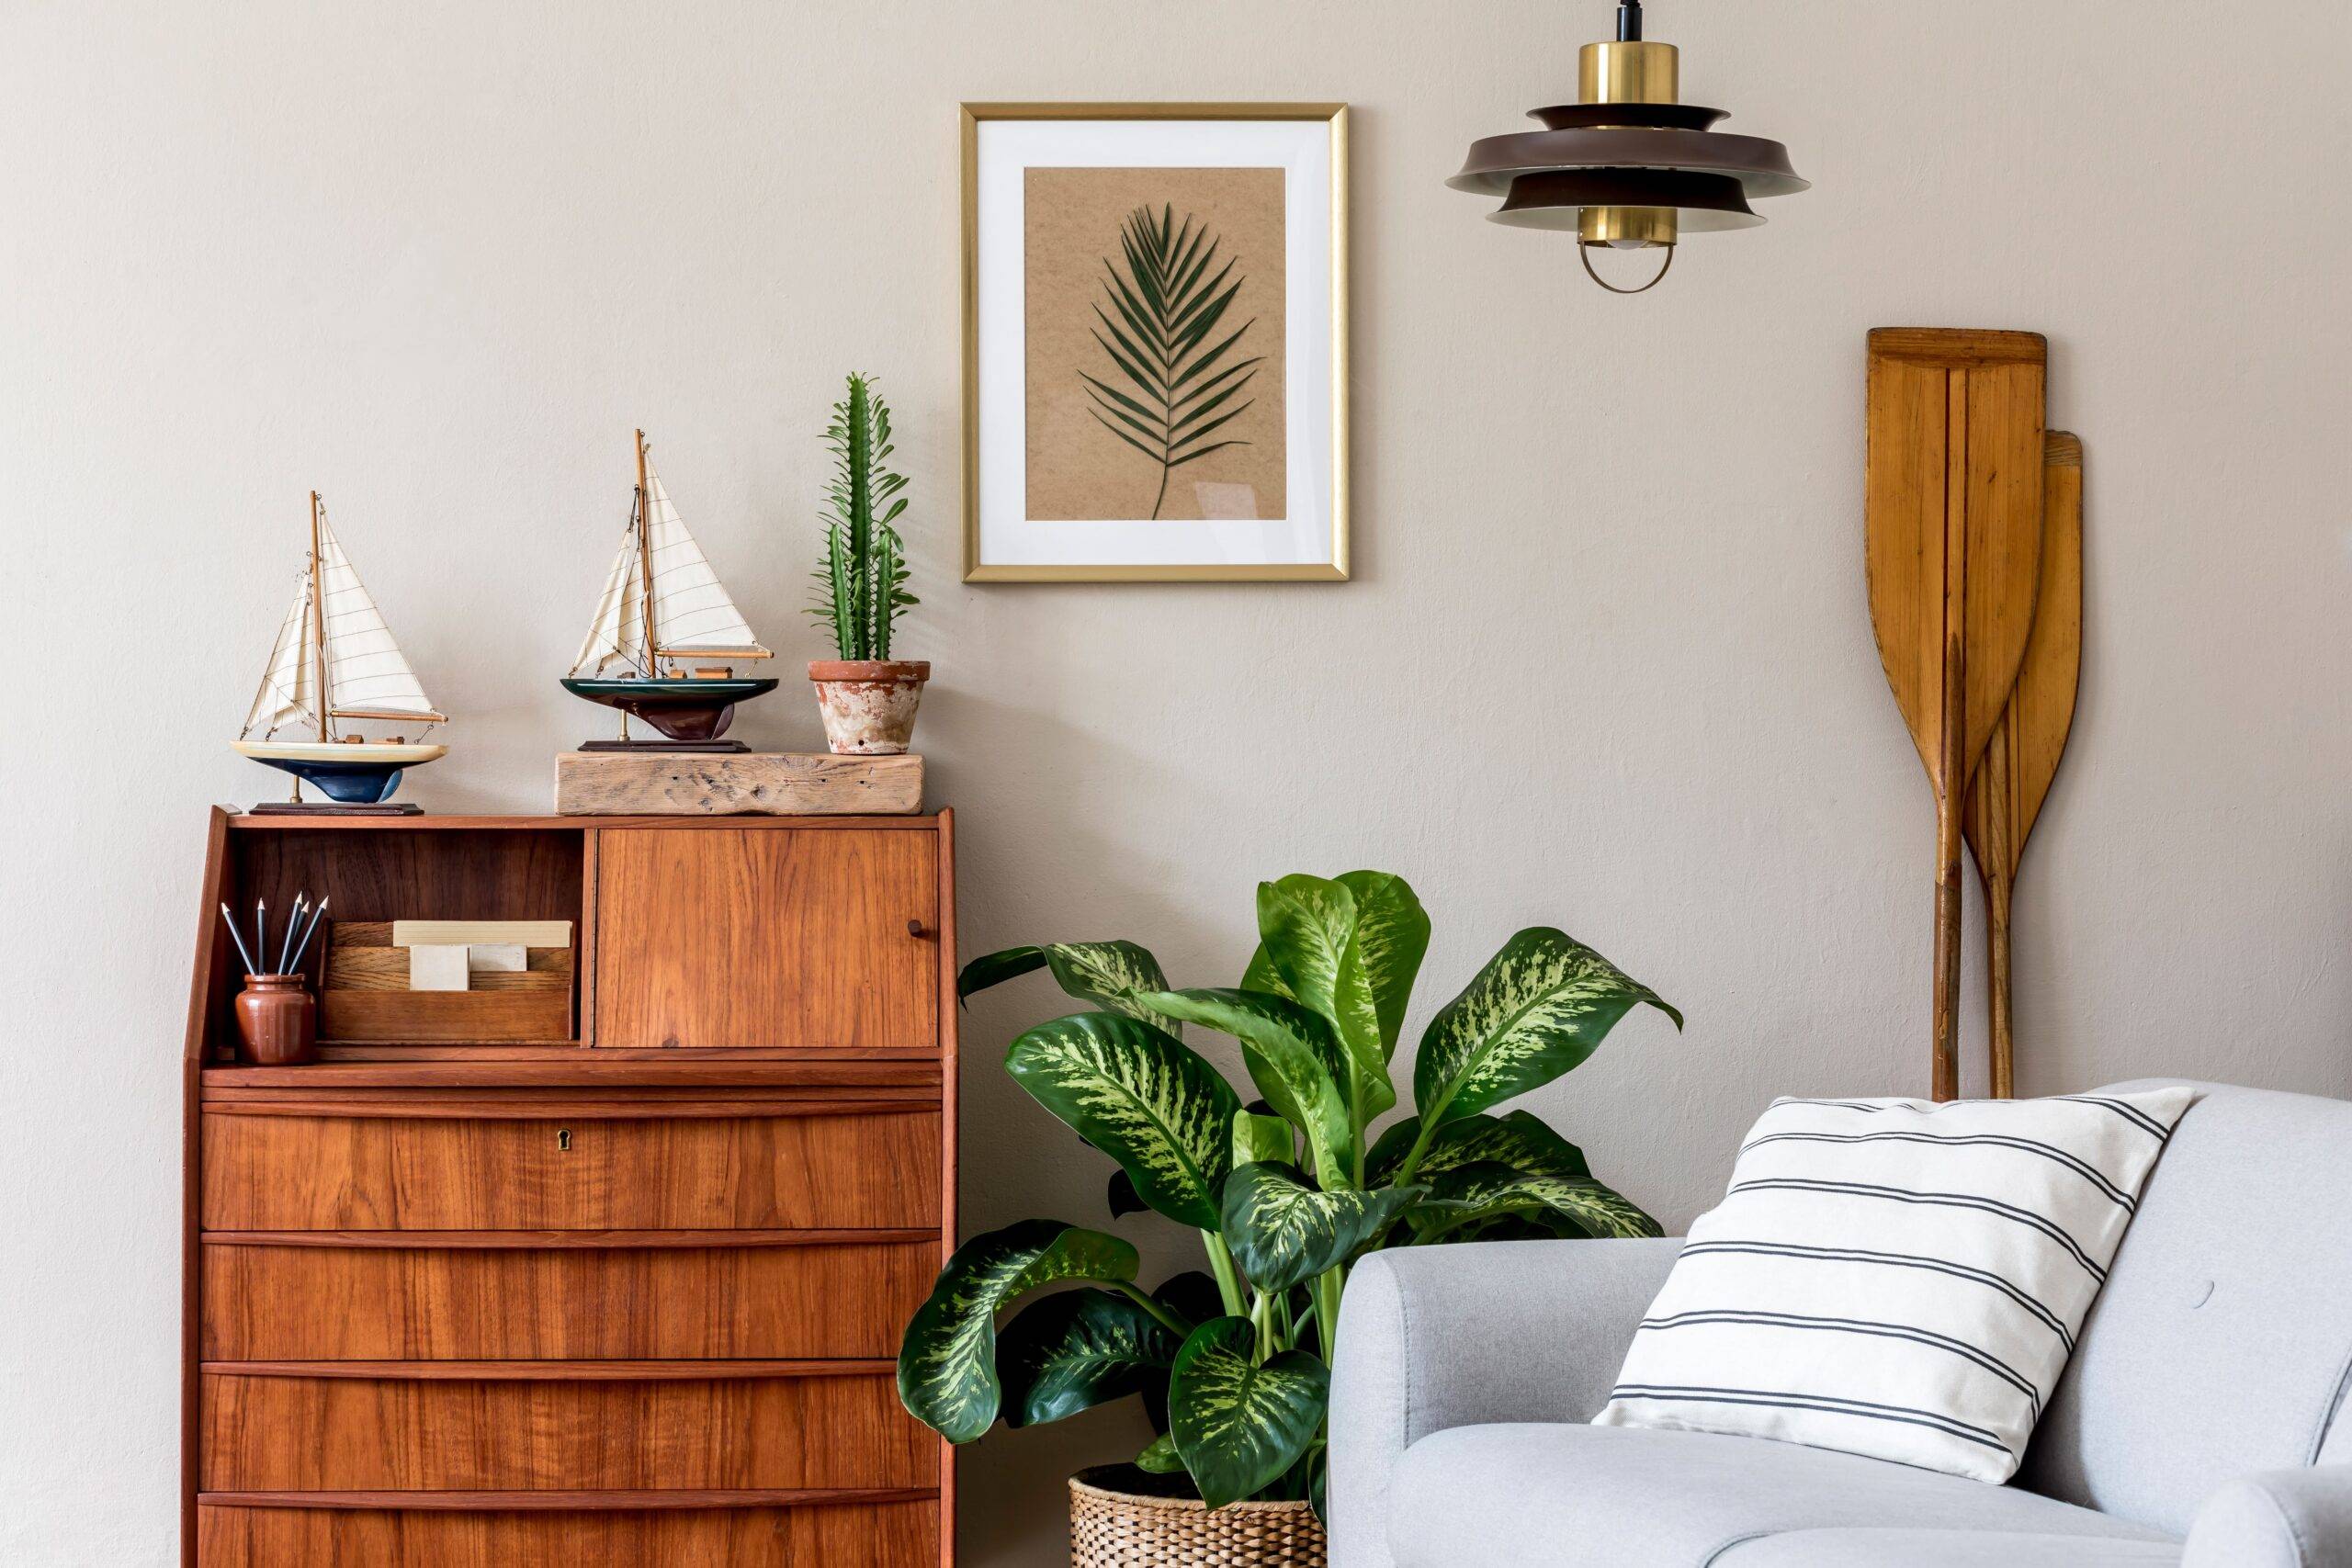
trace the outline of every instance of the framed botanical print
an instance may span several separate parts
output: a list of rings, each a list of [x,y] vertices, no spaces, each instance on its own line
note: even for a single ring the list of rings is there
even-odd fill
[[[1331,104],[967,105],[962,114],[966,581],[1344,580],[1348,575],[1346,107]]]

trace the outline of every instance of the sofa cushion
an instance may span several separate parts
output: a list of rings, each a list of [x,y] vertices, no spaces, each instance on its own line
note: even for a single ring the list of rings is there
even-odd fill
[[[2192,1092],[2176,1086],[2140,1094],[1940,1103],[1885,1099],[1775,1100],[1744,1141],[1724,1201],[1692,1224],[1683,1252],[1630,1347],[1615,1390],[1595,1424],[1730,1433],[1810,1444],[1999,1483],[2013,1474],[2134,1213],[2138,1195]]]
[[[1468,1426],[1432,1434],[1405,1450],[1388,1500],[1388,1536],[1396,1568],[1700,1568],[1730,1544],[1772,1532],[1853,1527],[1994,1530],[2020,1535],[2162,1542],[2162,1534],[2027,1492],[1825,1450],[1731,1436],[1562,1424]]]
[[[1875,1528],[1782,1532],[1757,1538],[1727,1549],[1715,1557],[1710,1568],[2172,1568],[2182,1561],[2182,1547],[2173,1543],[2115,1539],[2089,1540],[2075,1536],[1980,1530],[1945,1530]]]
[[[2352,1102],[2273,1091],[2198,1084],[2200,1098],[2180,1121],[2083,1332],[2078,1350],[2036,1434],[2018,1479],[2033,1489],[2185,1534],[2204,1498],[2234,1477],[2252,1472],[2352,1461],[2352,1423],[2339,1410],[2352,1365],[2352,1247],[2346,1244],[2352,1198]],[[2150,1086],[2132,1082],[2099,1093],[2129,1093]]]

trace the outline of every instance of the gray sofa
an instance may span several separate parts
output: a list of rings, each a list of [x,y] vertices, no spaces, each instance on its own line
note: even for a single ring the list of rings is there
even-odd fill
[[[2017,1479],[2003,1487],[1824,1450],[1745,1438],[1585,1426],[1605,1401],[1635,1325],[1676,1258],[1676,1240],[1502,1243],[1393,1251],[1365,1259],[1350,1280],[1338,1340],[1329,1490],[1334,1568],[2352,1568],[2352,1414],[2339,1415],[2352,1362],[2352,1102],[2210,1086],[2176,1130]]]

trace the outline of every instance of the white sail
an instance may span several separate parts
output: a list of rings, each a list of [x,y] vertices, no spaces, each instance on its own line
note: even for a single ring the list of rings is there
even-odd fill
[[[586,637],[570,674],[574,677],[604,678],[617,674],[651,675],[650,664],[641,658],[643,640],[640,618],[641,582],[635,517],[632,513]]]
[[[296,578],[294,599],[280,626],[265,676],[240,738],[250,738],[257,728],[266,734],[299,720],[305,727],[316,731],[321,721],[315,688],[310,619],[312,603],[308,569]]]
[[[650,507],[648,537],[650,558],[654,631],[660,653],[767,657],[769,651],[761,646],[683,523],[649,460],[647,467]]]
[[[326,678],[332,717],[415,717],[441,723],[445,717],[434,708],[340,545],[322,515],[320,573]]]

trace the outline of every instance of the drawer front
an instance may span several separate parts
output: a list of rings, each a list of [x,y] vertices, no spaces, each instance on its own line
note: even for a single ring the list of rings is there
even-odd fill
[[[866,1505],[627,1511],[477,1512],[436,1509],[387,1512],[331,1508],[198,1506],[198,1561],[202,1568],[934,1568],[940,1561],[937,1504],[929,1501]]]
[[[937,1227],[941,1216],[940,1118],[937,1112],[644,1119],[568,1118],[553,1105],[523,1117],[491,1119],[209,1113],[204,1117],[203,1226],[209,1230],[891,1229]]]
[[[531,1247],[229,1244],[209,1237],[202,1260],[202,1358],[207,1360],[895,1359],[899,1331],[927,1293],[941,1258],[936,1241],[738,1246],[551,1246]]]
[[[938,846],[934,833],[910,829],[608,829],[598,832],[594,1043],[598,1047],[732,1047],[936,1049],[940,980]]]
[[[206,1374],[203,1381],[203,1491],[522,1491],[541,1490],[929,1488],[937,1484],[939,1440],[899,1407],[893,1371],[745,1377],[708,1365],[709,1377],[676,1376],[684,1369],[580,1367],[501,1366],[492,1377]],[[627,1371],[659,1373],[627,1382]]]

